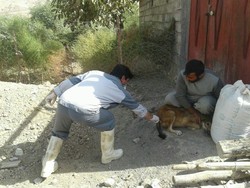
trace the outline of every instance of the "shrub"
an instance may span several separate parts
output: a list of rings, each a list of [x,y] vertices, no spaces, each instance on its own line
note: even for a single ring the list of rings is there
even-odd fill
[[[24,66],[28,68],[42,67],[42,66],[46,65],[48,57],[51,54],[55,51],[59,50],[59,49],[63,48],[63,46],[60,42],[56,41],[56,39],[54,36],[52,31],[45,28],[43,24],[36,22],[30,23],[28,19],[19,18],[15,18],[10,22],[9,29],[10,33],[12,33],[12,37],[14,38],[15,42],[16,49],[14,50],[18,50],[21,54],[21,58],[22,58],[24,62]]]
[[[97,30],[93,30],[89,29],[86,33],[79,35],[78,39],[72,48],[73,53],[74,53],[81,64],[84,70],[95,69],[106,71],[108,71],[117,63],[116,48],[116,39],[115,32],[112,30],[105,28],[101,28]]]
[[[47,28],[45,29],[52,30],[54,35],[55,36],[56,36],[59,41],[65,45],[71,45],[71,44],[76,38],[79,34],[79,31],[81,29],[83,28],[78,28],[79,30],[71,31],[70,27],[64,24],[64,19],[60,19],[60,20],[55,18],[55,14],[52,10],[52,8],[50,2],[48,2],[43,5],[40,5],[35,7],[31,9],[31,19],[33,23],[35,21],[41,23]]]
[[[15,41],[11,33],[10,33],[8,25],[9,25],[9,20],[6,19],[2,17],[1,19],[0,17],[0,60],[1,70],[2,70],[9,67],[10,65],[14,65],[15,63],[16,58],[15,45]]]
[[[57,39],[53,34],[53,31],[49,29],[46,29],[44,25],[38,22],[30,22],[30,18],[14,17],[7,18],[1,18],[0,21],[0,56],[0,64],[2,68],[1,77],[8,77],[6,69],[10,69],[19,72],[24,69],[40,69],[45,70],[47,65],[49,56],[58,50],[63,48],[63,46]]]

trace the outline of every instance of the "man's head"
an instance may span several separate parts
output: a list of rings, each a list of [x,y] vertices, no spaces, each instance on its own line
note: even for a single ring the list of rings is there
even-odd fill
[[[186,75],[187,80],[191,82],[195,82],[199,80],[203,77],[204,73],[205,66],[204,66],[203,62],[199,60],[194,59],[189,61],[186,64],[185,68],[184,75]]]
[[[119,78],[121,81],[123,85],[127,85],[125,84],[129,81],[128,80],[133,78],[133,75],[130,70],[127,66],[121,64],[117,64],[113,69],[110,74]]]

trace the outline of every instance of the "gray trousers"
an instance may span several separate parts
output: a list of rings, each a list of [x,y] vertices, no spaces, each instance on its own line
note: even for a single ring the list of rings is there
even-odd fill
[[[203,114],[209,115],[213,114],[215,108],[216,102],[217,100],[212,96],[203,96],[196,100],[189,99],[190,102],[196,110]],[[172,91],[174,92],[171,92],[166,96],[164,101],[166,105],[167,104],[170,104],[174,106],[179,107],[181,106],[177,100],[175,96],[176,91]]]
[[[77,112],[58,103],[58,105],[55,118],[54,126],[52,132],[53,135],[58,137],[64,140],[67,139],[71,126],[73,122],[76,122],[82,125],[83,124],[88,126],[93,127],[100,131],[108,131],[114,129],[115,125],[115,119],[112,113],[106,109],[100,109],[99,112],[95,112],[87,110],[82,112]]]

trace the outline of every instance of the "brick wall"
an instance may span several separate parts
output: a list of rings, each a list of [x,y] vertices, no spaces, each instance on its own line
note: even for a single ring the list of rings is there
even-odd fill
[[[169,27],[173,18],[175,19],[175,24],[176,50],[175,48],[176,53],[175,62],[180,66],[177,66],[181,68],[187,59],[188,32],[190,3],[190,0],[141,0],[140,3],[140,24],[149,24],[153,26],[156,32],[160,32]]]

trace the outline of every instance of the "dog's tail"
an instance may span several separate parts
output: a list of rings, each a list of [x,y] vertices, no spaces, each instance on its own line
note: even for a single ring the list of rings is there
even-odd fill
[[[157,130],[159,134],[158,136],[163,139],[164,139],[168,136],[163,132],[163,130],[161,126],[159,121],[156,125],[157,129]]]

